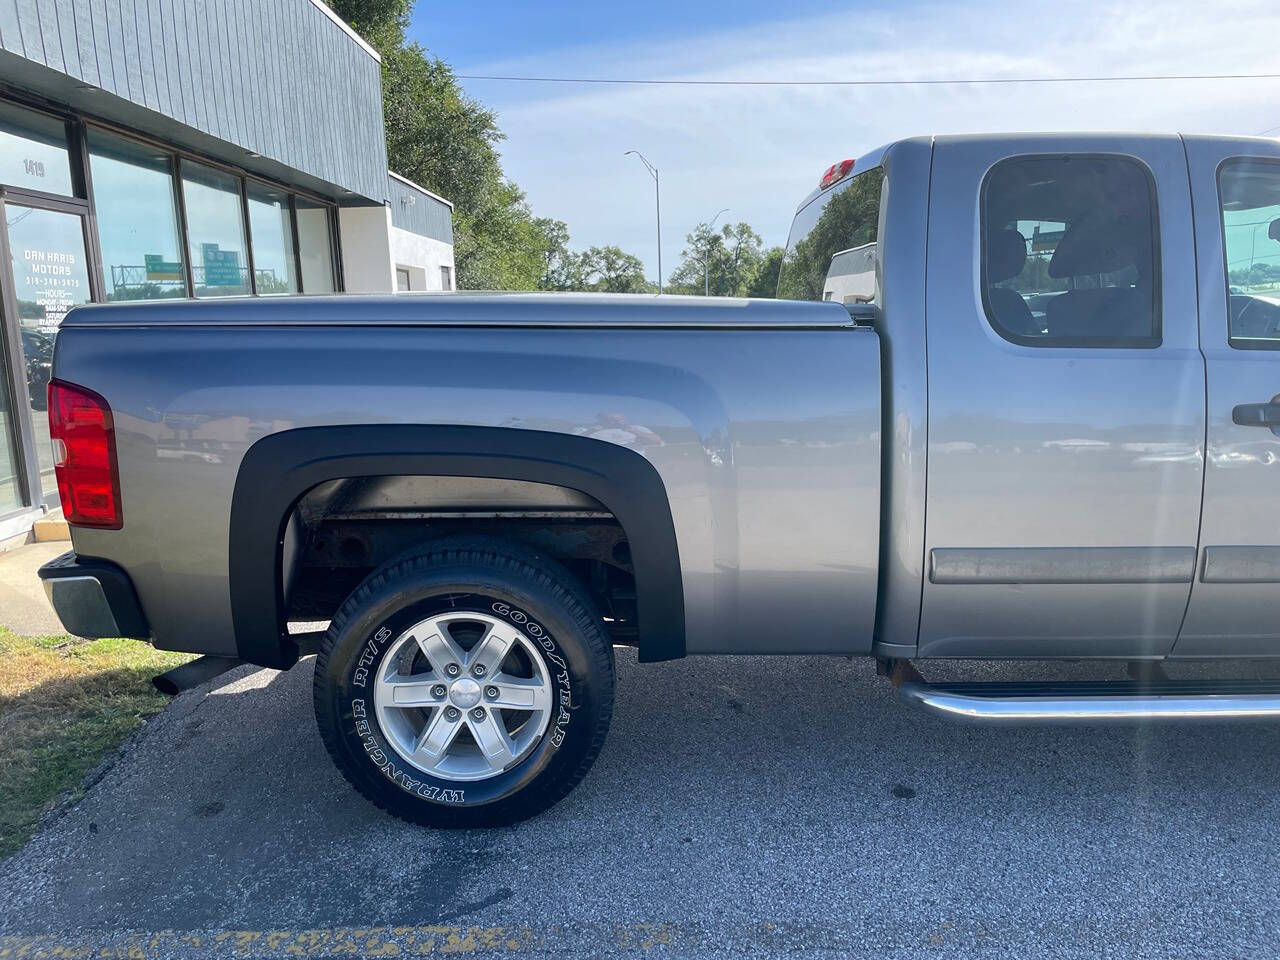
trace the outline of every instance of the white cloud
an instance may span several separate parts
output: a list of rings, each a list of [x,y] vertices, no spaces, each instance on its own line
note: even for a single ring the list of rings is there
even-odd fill
[[[656,271],[652,182],[628,149],[640,149],[661,169],[664,273],[671,274],[689,229],[727,205],[730,219],[748,221],[771,243],[783,243],[794,208],[829,163],[911,135],[1022,130],[1114,130],[1253,133],[1280,124],[1280,80],[873,87],[739,87],[524,85],[471,82],[468,89],[500,113],[505,169],[527,192],[536,214],[566,220],[575,246],[615,243],[644,258],[652,276]],[[956,6],[906,5],[722,30],[672,42],[573,48],[471,69],[467,73],[717,79],[860,79],[1251,73],[1275,72],[1280,9],[1258,1],[1077,4],[989,0]]]

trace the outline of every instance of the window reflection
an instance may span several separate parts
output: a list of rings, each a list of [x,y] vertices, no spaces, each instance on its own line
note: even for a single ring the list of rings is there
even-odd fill
[[[9,204],[5,208],[14,288],[16,295],[29,406],[33,412],[31,421],[36,433],[42,491],[47,496],[56,492],[52,450],[45,413],[47,387],[51,372],[54,336],[63,318],[72,307],[89,302],[91,298],[82,220],[79,215]]]
[[[217,297],[250,294],[248,267],[239,177],[183,160],[181,165],[183,193],[188,225],[188,245],[196,297]]]
[[[0,389],[0,516],[18,509],[24,505],[18,476],[19,466],[16,444],[16,427],[6,390]],[[0,343],[0,362],[4,361],[4,345]]]
[[[170,160],[163,151],[138,145],[92,130],[89,134],[90,163],[107,300],[113,301],[186,297],[186,284],[178,226]]]
[[[287,194],[251,183],[248,188],[248,205],[257,293],[262,294],[284,294],[297,292],[297,275],[291,216]]]
[[[874,272],[879,213],[882,200],[883,170],[877,166],[857,175],[816,198],[795,216],[780,273],[777,295],[778,299],[817,300],[835,300],[839,302],[858,302],[870,300],[874,293]]]
[[[332,293],[335,289],[332,249],[330,234],[330,213],[327,207],[299,197],[296,200],[297,223],[300,252],[303,293]]]
[[[1236,347],[1273,349],[1280,345],[1280,164],[1258,161],[1235,161],[1223,167],[1219,178],[1229,299],[1231,344]]]
[[[57,194],[72,195],[73,189],[65,125],[62,120],[0,104],[0,183]]]

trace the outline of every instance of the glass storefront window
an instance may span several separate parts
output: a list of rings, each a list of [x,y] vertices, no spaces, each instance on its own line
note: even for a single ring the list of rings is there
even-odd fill
[[[298,196],[296,200],[297,225],[299,242],[303,293],[334,293],[335,286],[330,224],[330,208]]]
[[[184,160],[181,164],[183,194],[187,217],[189,254],[191,258],[195,297],[218,297],[250,294],[248,261],[242,212],[239,177]]]
[[[260,295],[297,293],[297,274],[291,215],[288,194],[250,182],[247,195],[256,287]]]
[[[9,408],[8,392],[0,383],[0,516],[18,509],[24,505],[21,486],[19,480],[20,462],[17,455],[17,430],[13,413]],[[4,362],[4,346],[0,343],[0,363]]]
[[[97,222],[107,300],[112,301],[186,297],[186,284],[176,209],[170,156],[161,150],[123,140],[91,129],[88,135]]]
[[[22,353],[26,372],[28,401],[36,434],[42,491],[46,496],[56,492],[52,452],[48,431],[46,390],[51,373],[54,337],[63,317],[72,307],[89,302],[91,297],[82,219],[81,215],[23,206],[10,202],[5,207],[14,288],[17,301]]]
[[[61,120],[0,103],[0,183],[61,195],[73,195],[73,186],[65,123]]]

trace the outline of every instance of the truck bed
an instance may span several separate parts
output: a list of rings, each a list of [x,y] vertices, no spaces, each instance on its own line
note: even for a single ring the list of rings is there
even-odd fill
[[[286,435],[307,436],[298,456],[333,462],[353,435],[376,435],[386,458],[449,453],[439,429],[484,431],[478,470],[488,470],[501,442],[535,438],[541,461],[558,441],[613,446],[661,479],[661,512],[669,513],[675,547],[656,566],[679,574],[683,613],[681,635],[655,638],[665,652],[868,652],[873,631],[879,550],[881,397],[879,340],[837,304],[638,296],[450,295],[349,296],[108,305],[72,310],[59,333],[54,376],[102,394],[114,416],[124,521],[121,530],[75,528],[75,553],[114,562],[130,573],[157,646],[276,663],[283,661],[245,646],[235,614],[273,628],[273,577],[236,578],[236,499],[251,452]],[[290,489],[278,515],[255,520],[267,544],[246,551],[270,564],[290,509],[307,491]],[[430,475],[431,464],[390,465],[386,459],[348,476]],[[252,480],[259,499],[278,495],[286,480],[286,465]],[[233,585],[246,579],[265,594],[259,607],[237,599]],[[278,593],[289,603],[288,561]],[[648,653],[642,608],[639,647]],[[433,503],[414,503],[414,511],[432,513]],[[666,601],[650,592],[639,603]]]

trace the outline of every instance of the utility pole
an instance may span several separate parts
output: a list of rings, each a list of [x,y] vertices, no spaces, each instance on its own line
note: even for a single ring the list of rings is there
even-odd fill
[[[654,180],[657,230],[658,278],[659,294],[663,294],[661,250],[661,226],[659,180],[658,169],[653,165],[637,150],[627,150],[624,155],[636,155],[644,165]]]
[[[709,260],[711,252],[711,243],[709,237],[707,249],[704,259],[704,296],[709,296]],[[714,226],[715,222],[721,214],[728,212],[728,208],[723,208],[715,214],[708,226],[709,234]]]

